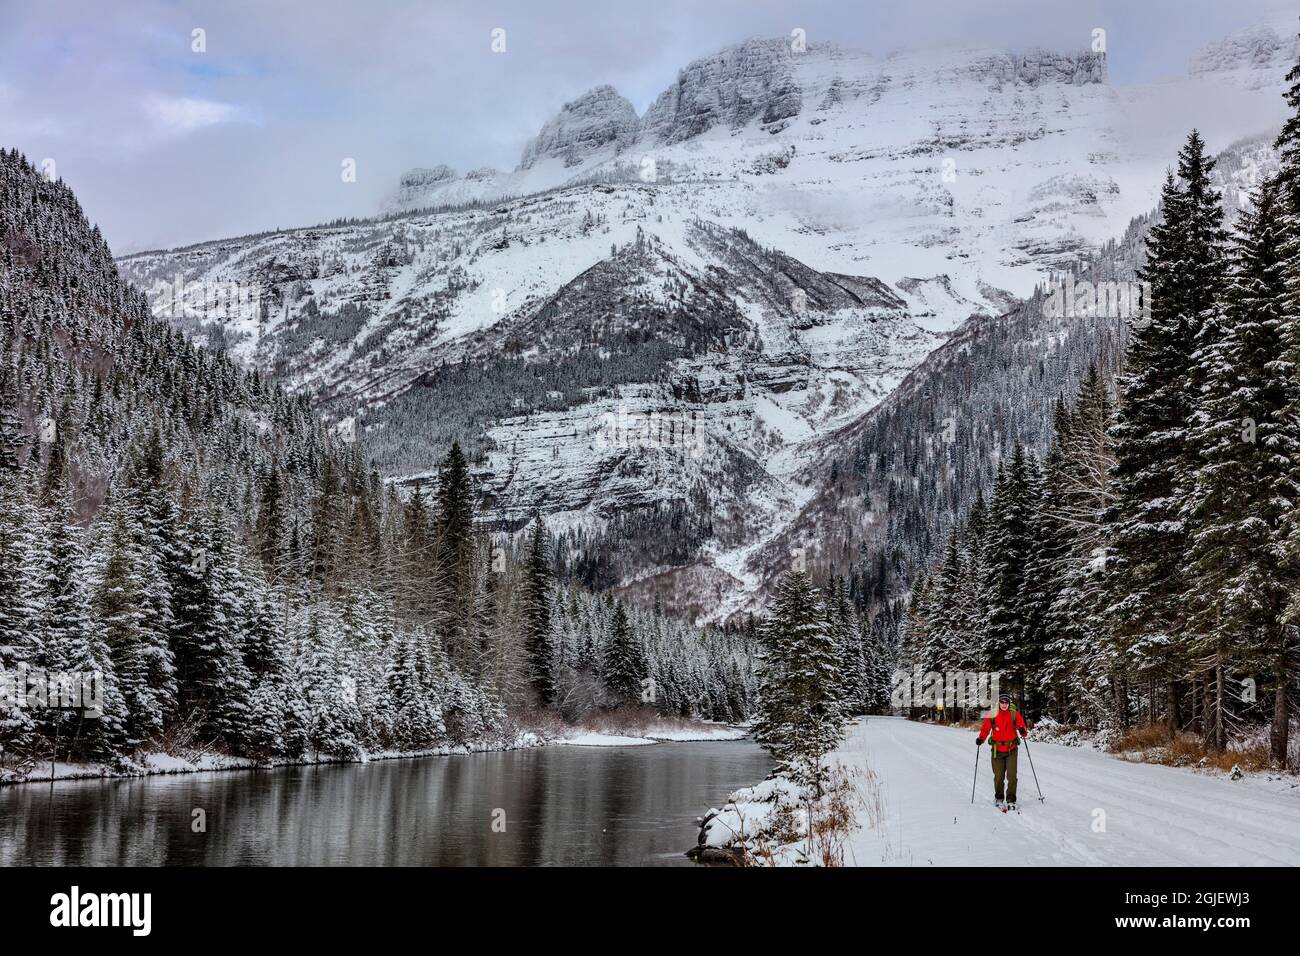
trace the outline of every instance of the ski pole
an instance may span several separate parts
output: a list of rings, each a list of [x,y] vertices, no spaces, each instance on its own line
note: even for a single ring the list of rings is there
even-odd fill
[[[1036,788],[1038,791],[1038,798],[1041,803],[1045,801],[1038,783],[1038,780],[1028,745],[1027,736],[1023,738],[1027,755],[1031,766],[1031,771],[1033,774],[1035,781]]]
[[[977,744],[976,754],[975,769],[972,785],[971,803],[974,803],[976,781],[978,774],[978,766],[980,758],[980,749]]]

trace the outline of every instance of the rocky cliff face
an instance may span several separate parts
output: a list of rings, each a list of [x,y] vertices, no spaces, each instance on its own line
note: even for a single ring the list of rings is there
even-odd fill
[[[792,68],[793,52],[784,40],[751,40],[693,62],[683,69],[674,83],[659,96],[647,112],[642,123],[642,135],[647,141],[671,144],[683,142],[720,125],[730,129],[739,128],[756,119],[763,125],[774,124],[798,115],[804,98]]]
[[[639,130],[639,121],[634,107],[611,86],[603,85],[564,105],[560,112],[543,126],[537,137],[526,148],[520,163],[521,169],[531,169],[540,159],[559,159],[568,167],[579,165],[602,147],[611,147],[615,152],[635,141]]]
[[[401,176],[395,200],[397,205],[405,207],[418,205],[429,193],[454,182],[457,177],[456,170],[444,164],[433,167],[420,167],[409,170]]]
[[[1279,72],[1284,74],[1296,61],[1300,53],[1300,39],[1297,35],[1296,20],[1290,19],[1274,24],[1260,24],[1234,33],[1202,49],[1189,65],[1189,72],[1193,75],[1253,88],[1275,84]]]

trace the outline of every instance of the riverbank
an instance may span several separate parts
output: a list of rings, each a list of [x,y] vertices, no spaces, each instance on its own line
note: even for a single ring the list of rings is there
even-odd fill
[[[613,716],[596,715],[579,722],[573,734],[557,739],[556,743],[580,746],[629,746],[648,745],[663,742],[696,742],[740,740],[749,735],[746,727],[685,718],[630,718],[626,715]]]
[[[296,758],[279,757],[263,760],[216,752],[199,752],[181,755],[155,751],[142,753],[115,765],[96,761],[75,762],[59,761],[40,764],[23,774],[9,773],[0,776],[0,786],[92,779],[115,779],[149,776],[334,764],[368,763],[375,761],[507,751],[542,746],[552,742],[532,732],[520,732],[510,739],[410,750],[388,750],[365,752],[355,758],[313,753]]]
[[[599,724],[570,727],[549,726],[544,729],[521,729],[509,736],[461,745],[448,745],[412,750],[384,750],[365,752],[354,758],[314,753],[295,758],[258,759],[212,751],[194,751],[176,754],[159,751],[143,752],[116,764],[94,761],[58,761],[40,763],[21,773],[0,769],[0,787],[76,780],[107,779],[334,764],[368,763],[376,761],[503,752],[553,745],[594,746],[632,746],[674,741],[720,741],[744,739],[745,729],[710,722],[667,719],[636,724],[631,733],[612,733],[590,728]]]

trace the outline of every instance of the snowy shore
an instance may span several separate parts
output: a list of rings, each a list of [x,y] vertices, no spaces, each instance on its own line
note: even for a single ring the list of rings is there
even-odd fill
[[[665,742],[728,741],[744,739],[748,732],[742,728],[728,725],[703,723],[696,726],[662,726],[650,725],[629,729],[631,733],[614,733],[602,731],[586,731],[552,741],[559,744],[602,747],[650,745]]]
[[[57,781],[96,779],[118,779],[146,776],[241,770],[274,769],[283,767],[334,764],[365,763],[381,760],[502,752],[541,746],[555,742],[530,731],[524,731],[509,740],[485,741],[467,745],[452,745],[406,751],[386,750],[364,753],[356,758],[311,753],[298,758],[276,758],[264,760],[211,752],[180,756],[159,752],[144,753],[118,766],[102,762],[55,762],[38,764],[24,775],[6,774],[0,777],[0,786],[18,785]]]
[[[666,723],[662,726],[651,724],[635,728],[635,736],[568,728],[567,732],[555,733],[521,730],[509,739],[484,741],[466,745],[451,745],[415,750],[384,750],[364,753],[356,758],[311,753],[295,759],[275,758],[269,761],[212,752],[197,753],[181,756],[160,752],[144,753],[121,765],[93,761],[40,763],[22,776],[0,770],[0,786],[94,779],[121,779],[134,777],[331,764],[364,763],[383,760],[465,755],[478,753],[503,752],[552,745],[611,747],[649,745],[661,742],[739,740],[746,736],[745,729],[701,722],[698,726]]]

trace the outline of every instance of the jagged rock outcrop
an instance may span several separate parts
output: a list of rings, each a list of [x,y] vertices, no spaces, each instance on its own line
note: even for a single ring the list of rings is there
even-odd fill
[[[457,175],[453,168],[443,163],[432,167],[419,167],[411,169],[401,175],[396,198],[397,203],[410,202],[424,196],[433,188],[447,184],[455,180]]]
[[[757,117],[764,123],[772,123],[798,115],[802,105],[802,92],[794,77],[789,46],[784,40],[751,40],[693,62],[680,72],[675,82],[657,98],[642,121],[642,136],[649,140],[669,144],[685,141],[721,123],[733,128],[742,126]]]
[[[1300,39],[1296,35],[1295,24],[1293,20],[1289,32],[1281,32],[1270,25],[1257,25],[1234,33],[1203,48],[1189,64],[1189,72],[1196,76],[1211,76],[1243,72],[1260,75],[1261,79],[1270,80],[1278,70],[1286,71],[1295,61],[1300,50]]]
[[[567,166],[578,165],[591,153],[611,145],[617,150],[635,141],[639,128],[639,120],[633,105],[610,85],[601,85],[563,106],[560,112],[546,123],[524,151],[520,166],[526,170],[542,159],[561,158]]]
[[[1010,58],[1014,66],[1014,80],[1032,86],[1044,83],[1064,83],[1077,86],[1093,83],[1104,83],[1108,77],[1106,54],[1089,52],[1074,54],[1065,54],[1049,50],[1035,48]]]

